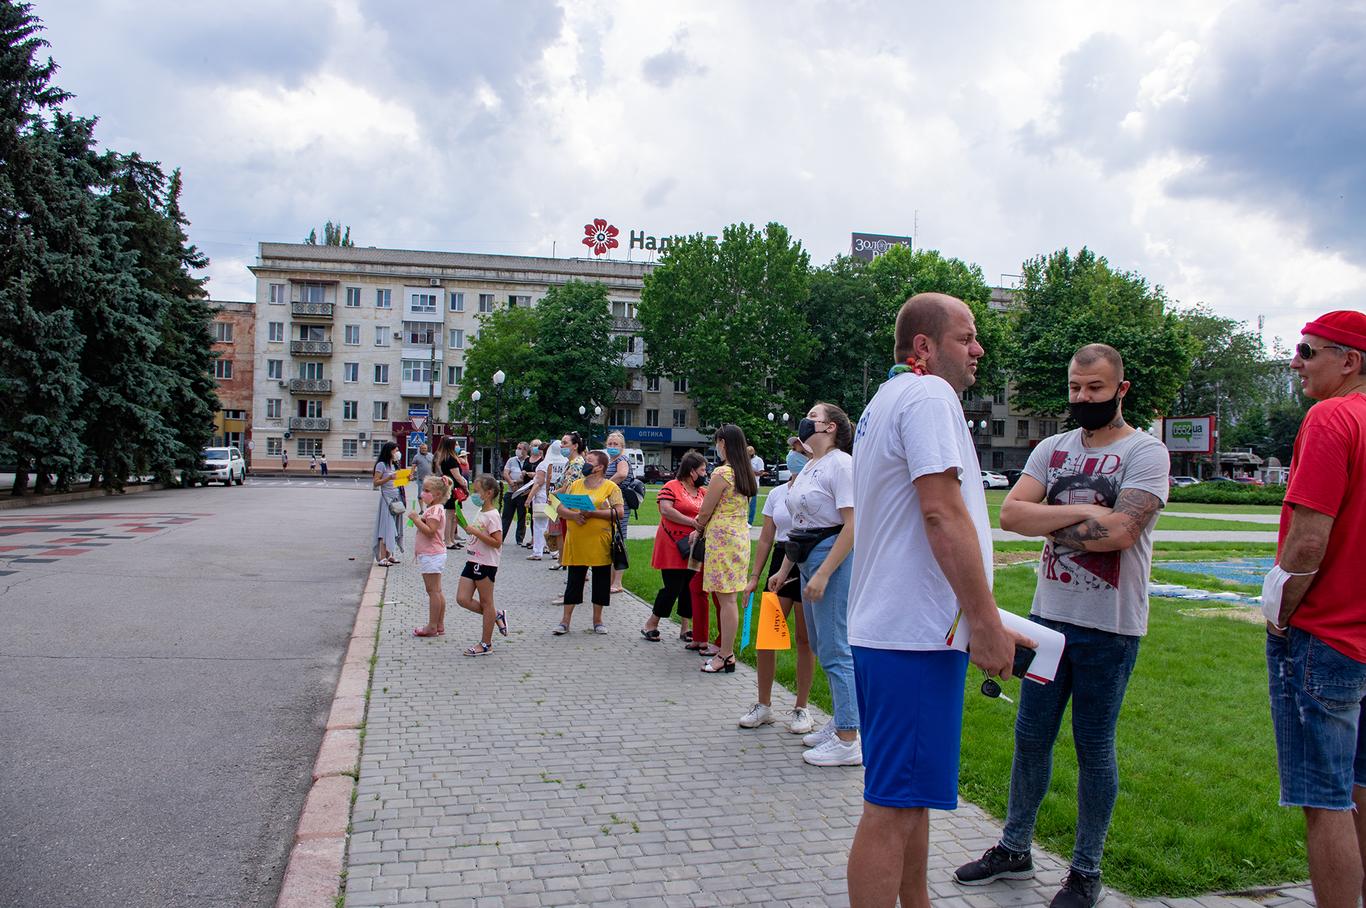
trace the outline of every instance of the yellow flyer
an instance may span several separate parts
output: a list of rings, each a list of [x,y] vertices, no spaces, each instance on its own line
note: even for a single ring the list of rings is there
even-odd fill
[[[413,472],[412,468],[403,468],[395,472],[394,481],[395,485],[400,486],[404,486],[410,483]]]

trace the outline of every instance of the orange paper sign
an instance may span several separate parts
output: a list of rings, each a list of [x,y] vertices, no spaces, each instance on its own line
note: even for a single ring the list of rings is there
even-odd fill
[[[756,650],[786,650],[790,648],[791,642],[788,625],[779,603],[778,596],[772,592],[763,592],[757,625]]]

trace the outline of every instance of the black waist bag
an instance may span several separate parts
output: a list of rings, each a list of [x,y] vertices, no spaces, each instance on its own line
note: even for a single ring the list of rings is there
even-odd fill
[[[795,564],[801,565],[805,562],[816,545],[823,540],[839,534],[844,526],[829,527],[812,529],[795,529],[790,532],[788,540],[784,543],[786,557]]]

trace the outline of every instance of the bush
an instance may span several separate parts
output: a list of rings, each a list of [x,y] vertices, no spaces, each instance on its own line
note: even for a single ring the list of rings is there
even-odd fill
[[[1278,506],[1284,503],[1285,485],[1257,486],[1222,482],[1206,483],[1175,487],[1170,490],[1169,501],[1174,502],[1218,504],[1272,505]]]

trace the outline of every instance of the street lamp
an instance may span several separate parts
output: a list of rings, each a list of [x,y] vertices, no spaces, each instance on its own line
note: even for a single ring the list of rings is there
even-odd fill
[[[477,442],[478,414],[479,403],[482,396],[480,390],[474,390],[471,395],[471,399],[474,405],[474,422],[473,429],[471,433],[471,448],[472,472],[477,472],[478,456]]]
[[[591,436],[591,431],[587,416],[587,409],[583,404],[578,407],[578,414],[584,419],[585,429],[585,434]]]
[[[595,405],[593,408],[594,421],[602,416],[602,407]],[[592,424],[590,421],[589,430],[589,444],[591,447],[592,441]],[[604,432],[605,430],[606,422],[604,419]]]
[[[501,369],[493,374],[492,379],[495,385],[495,439],[494,468],[493,472],[496,480],[501,482],[502,465],[501,448],[501,396],[506,375]]]

